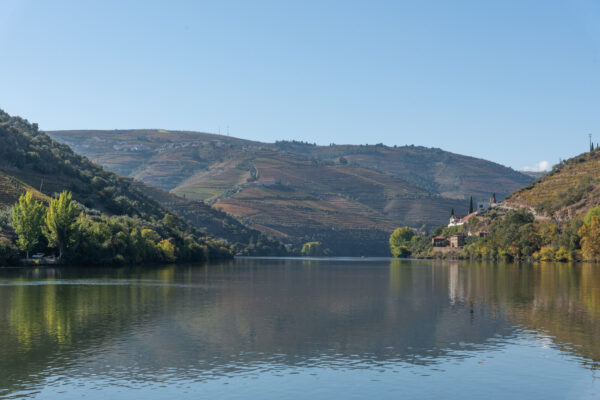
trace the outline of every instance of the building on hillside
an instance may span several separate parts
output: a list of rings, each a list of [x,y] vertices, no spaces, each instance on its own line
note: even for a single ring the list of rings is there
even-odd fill
[[[479,211],[474,211],[474,212],[467,215],[452,215],[449,222],[448,227],[459,226],[461,226],[465,224],[471,218],[477,215]]]
[[[449,241],[450,243],[450,247],[453,248],[459,248],[464,246],[465,240],[465,236],[461,233],[459,233],[451,236]]]
[[[490,233],[487,230],[483,229],[478,231],[474,234],[478,237],[483,238],[481,237],[485,237]]]
[[[443,236],[437,236],[432,238],[432,246],[435,247],[446,247],[447,245],[447,241],[445,237]]]
[[[462,224],[461,222],[464,217],[467,217],[464,215],[458,215],[454,214],[456,215],[451,215],[448,227],[459,226],[463,224],[465,223],[463,222]]]
[[[482,201],[477,203],[477,211],[478,213],[482,213],[486,211],[490,208],[490,202],[486,201]]]

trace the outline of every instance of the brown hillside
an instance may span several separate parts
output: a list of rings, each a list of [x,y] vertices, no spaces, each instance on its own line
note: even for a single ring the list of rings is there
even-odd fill
[[[190,200],[205,201],[266,233],[279,236],[295,244],[308,240],[321,240],[330,248],[340,245],[340,250],[366,248],[357,254],[387,254],[387,236],[392,229],[400,225],[419,227],[424,224],[433,227],[446,222],[452,208],[458,213],[467,212],[469,198],[473,196],[475,200],[487,200],[494,191],[499,199],[530,182],[532,178],[497,164],[440,150],[411,146],[402,147],[341,145],[319,146],[297,142],[261,143],[223,136],[192,132],[153,130],[119,130],[115,131],[53,131],[50,135],[111,170],[132,177]],[[337,242],[345,236],[345,247]],[[363,244],[365,237],[373,242]]]
[[[583,214],[593,207],[600,204],[600,151],[586,153],[566,161],[554,167],[552,171],[539,180],[508,197],[505,201],[507,205],[517,207],[527,207],[537,212],[560,220]]]

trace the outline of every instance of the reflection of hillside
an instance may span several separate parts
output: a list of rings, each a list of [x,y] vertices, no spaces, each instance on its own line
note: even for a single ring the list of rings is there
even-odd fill
[[[530,330],[536,331],[550,336],[559,348],[572,352],[591,360],[595,363],[600,362],[600,343],[597,339],[600,332],[600,270],[594,265],[568,265],[560,263],[546,263],[533,265],[497,264],[459,264],[445,263],[449,276],[448,282],[450,301],[464,301],[477,305],[485,304],[495,313],[502,315],[509,321]]]
[[[28,274],[22,270],[4,271],[0,286],[0,370],[9,371],[0,377],[0,387],[13,391],[56,375],[100,375],[146,380],[164,373],[176,373],[179,378],[199,379],[217,374],[232,374],[275,368],[316,365],[347,368],[372,366],[398,362],[429,364],[450,357],[467,357],[471,350],[496,347],[517,334],[510,322],[550,335],[559,347],[598,362],[600,352],[593,333],[599,332],[599,271],[592,266],[545,265],[541,266],[491,265],[402,261],[358,262],[261,260],[238,260],[232,263],[209,267],[168,267],[128,270],[42,270]]]
[[[594,265],[541,264],[533,267],[530,279],[530,287],[526,289],[521,286],[516,286],[513,291],[520,292],[526,290],[532,293],[532,301],[520,305],[511,303],[509,297],[503,305],[505,313],[509,319],[529,329],[550,335],[558,347],[592,360],[594,367],[598,367],[600,363],[600,291],[600,269]]]

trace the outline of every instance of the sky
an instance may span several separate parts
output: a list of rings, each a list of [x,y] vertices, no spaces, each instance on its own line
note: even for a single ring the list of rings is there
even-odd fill
[[[457,1],[226,1],[90,1],[0,0],[0,109],[38,123],[42,130],[154,128],[210,132],[263,141],[300,140],[326,145],[330,143],[420,145],[487,159],[518,169],[540,170],[587,150],[589,133],[600,143],[600,1]]]

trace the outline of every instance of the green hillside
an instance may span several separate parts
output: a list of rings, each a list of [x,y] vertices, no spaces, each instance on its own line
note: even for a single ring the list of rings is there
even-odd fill
[[[202,258],[215,258],[228,257],[232,254],[224,243],[197,229],[182,219],[165,217],[168,213],[164,207],[135,187],[132,179],[121,177],[100,167],[86,158],[76,154],[66,145],[58,143],[39,130],[37,126],[17,117],[12,117],[0,110],[0,209],[11,207],[22,193],[31,192],[35,198],[47,204],[51,198],[63,191],[71,192],[74,200],[81,205],[83,219],[77,224],[101,231],[95,231],[104,241],[98,251],[106,250],[106,260],[129,262],[135,262],[135,257],[118,252],[119,246],[126,250],[133,240],[126,235],[137,235],[145,229],[152,232],[153,246],[162,240],[170,240],[174,253],[164,260],[194,260],[195,254]],[[4,221],[3,234],[14,237],[10,232],[11,226]],[[183,247],[196,249],[183,256]],[[40,248],[44,249],[49,243],[40,243]],[[82,237],[80,252],[86,242]]]
[[[411,146],[402,147],[341,145],[321,146],[297,142],[262,143],[223,136],[194,132],[155,130],[116,130],[112,131],[52,131],[50,135],[111,170],[173,193],[189,201],[206,201],[214,207],[240,219],[247,225],[297,247],[305,241],[319,240],[338,255],[388,254],[385,239],[394,228],[400,225],[433,227],[445,222],[452,208],[458,213],[466,213],[471,195],[477,200],[487,200],[494,191],[500,198],[531,182],[532,178],[500,165],[435,149]]]

